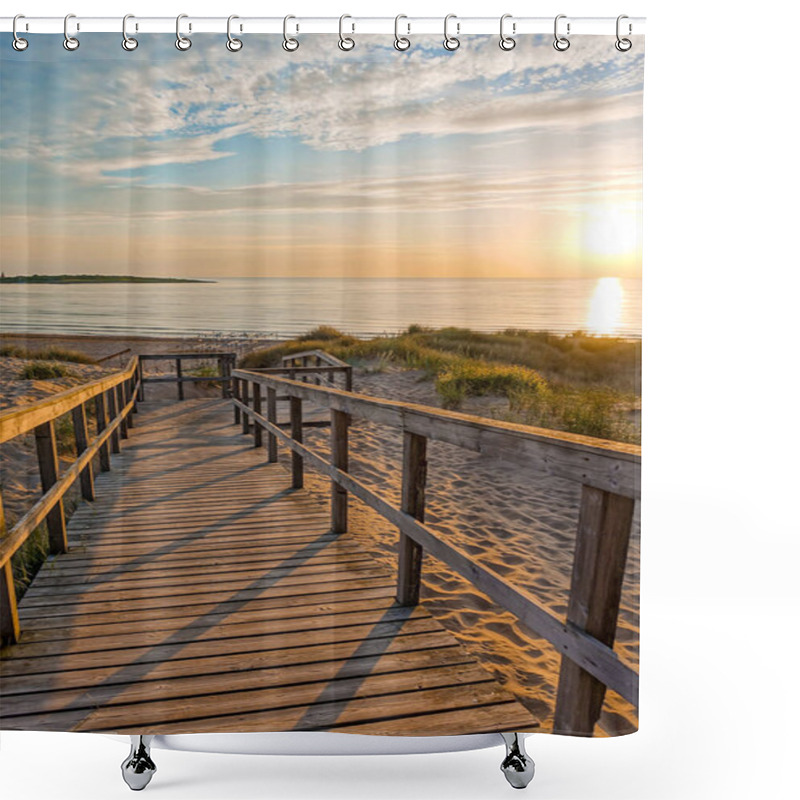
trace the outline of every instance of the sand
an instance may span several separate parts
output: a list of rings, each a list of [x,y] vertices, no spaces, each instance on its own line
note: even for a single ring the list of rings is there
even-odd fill
[[[557,615],[566,612],[577,521],[580,486],[569,481],[538,475],[451,445],[430,442],[425,523],[515,584],[524,587]],[[560,657],[555,650],[438,561],[424,558],[422,600],[480,661],[541,720],[543,732],[552,726]],[[351,472],[391,502],[399,505],[401,436],[398,431],[357,420],[351,429]],[[90,337],[27,337],[27,347],[41,345],[44,340],[100,357],[130,346],[134,352],[163,352],[202,349],[251,349],[254,343],[216,341]],[[354,372],[354,390],[367,394],[440,407],[432,382],[419,371],[368,364]],[[30,437],[0,446],[4,501],[12,519],[37,496],[39,480]],[[638,505],[626,570],[615,650],[624,662],[637,667],[639,635],[639,513]],[[375,512],[353,499],[350,512],[350,529],[378,559],[395,568],[397,530]],[[24,403],[65,387],[60,382],[18,382],[7,378],[20,369],[13,359],[0,359],[1,402]],[[637,726],[636,710],[625,701],[609,691],[600,723],[600,733],[613,734],[632,732]],[[462,410],[487,417],[508,415],[508,404],[502,397],[469,399]],[[308,469],[306,486],[327,503],[330,481]],[[320,452],[328,452],[328,432],[324,429],[307,429],[305,441]],[[100,368],[76,365],[76,373],[86,379]],[[210,390],[187,385],[187,397]],[[153,386],[158,392],[174,391],[174,386]]]

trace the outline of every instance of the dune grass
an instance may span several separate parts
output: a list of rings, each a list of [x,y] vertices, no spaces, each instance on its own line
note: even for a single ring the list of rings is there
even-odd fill
[[[53,363],[42,361],[37,361],[24,365],[17,376],[22,379],[42,380],[74,376],[74,373],[61,363]]]
[[[444,408],[459,409],[467,397],[490,395],[508,398],[509,417],[531,425],[635,443],[640,435],[630,416],[639,403],[641,343],[608,337],[599,337],[577,332],[566,336],[512,329],[497,333],[483,333],[460,328],[431,329],[414,324],[400,335],[361,340],[324,325],[299,337],[246,355],[240,366],[254,368],[280,366],[282,357],[303,350],[321,349],[356,366],[382,372],[390,364],[423,370],[427,377],[433,379]]]
[[[2,345],[0,349],[0,357],[11,357],[35,361],[45,361],[68,362],[84,364],[95,364],[96,360],[80,352],[54,346],[34,350],[10,345]]]

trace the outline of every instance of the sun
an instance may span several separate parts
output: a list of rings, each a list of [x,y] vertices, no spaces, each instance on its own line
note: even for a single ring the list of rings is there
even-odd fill
[[[581,244],[584,251],[600,257],[629,256],[638,250],[640,240],[638,215],[632,207],[617,205],[599,205],[589,207],[582,216],[581,222],[582,240]]]

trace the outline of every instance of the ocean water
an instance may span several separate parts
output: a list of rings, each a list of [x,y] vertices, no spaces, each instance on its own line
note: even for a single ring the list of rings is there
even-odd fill
[[[526,279],[226,278],[213,283],[162,284],[126,284],[0,285],[0,330],[7,332],[165,336],[230,335],[292,337],[324,323],[361,337],[398,332],[413,323],[433,327],[458,326],[483,331],[517,328],[565,333],[577,330],[633,338],[641,336],[641,281],[608,277],[596,279]]]

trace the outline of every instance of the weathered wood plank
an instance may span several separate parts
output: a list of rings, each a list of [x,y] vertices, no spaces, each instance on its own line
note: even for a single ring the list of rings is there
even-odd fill
[[[241,370],[233,373],[249,380],[255,380],[313,404],[349,413],[353,417],[386,425],[452,444],[531,469],[626,496],[638,497],[640,490],[640,450],[638,446],[478,417],[428,406],[384,399],[328,387],[316,387],[286,378],[273,377]]]
[[[76,448],[76,452],[79,457],[88,448],[89,444],[85,404],[78,404],[72,411],[72,417]],[[95,498],[93,472],[93,468],[91,462],[82,470],[80,476],[82,497],[88,501],[93,501]]]
[[[345,471],[349,469],[348,431],[350,423],[349,415],[332,409],[330,422],[331,428],[330,434],[331,462],[336,468]],[[331,530],[335,533],[343,533],[347,531],[348,513],[348,498],[346,489],[332,479],[331,484]]]
[[[54,422],[51,420],[34,428],[37,455],[42,492],[43,496],[58,483],[59,477],[58,456]],[[65,516],[62,501],[59,496],[46,515],[50,554],[55,554],[68,551],[68,547]]]
[[[34,403],[0,413],[0,444],[18,436],[69,412],[77,405],[83,403],[112,388],[133,374],[137,362],[135,357],[122,372],[87,383],[73,389],[66,390]]]
[[[567,618],[569,624],[611,647],[615,638],[626,558],[634,508],[632,499],[583,486]],[[569,658],[562,658],[555,715],[554,730],[559,733],[591,736],[602,709],[606,686]],[[630,700],[637,705],[638,697]]]
[[[427,477],[427,441],[424,437],[405,431],[403,441],[402,482],[401,495],[401,511],[421,522],[424,522],[425,496],[425,488]],[[401,530],[399,530],[397,599],[400,604],[406,606],[415,606],[419,601],[423,552],[421,545]]]
[[[14,579],[10,560],[6,560],[0,568],[0,609],[0,641],[4,645],[12,644],[18,641],[20,636],[20,627]],[[6,525],[4,508],[1,490],[0,492],[0,540],[6,536]]]

